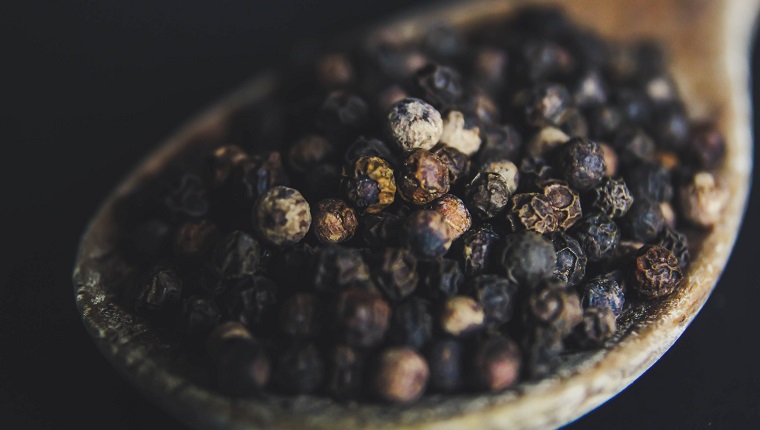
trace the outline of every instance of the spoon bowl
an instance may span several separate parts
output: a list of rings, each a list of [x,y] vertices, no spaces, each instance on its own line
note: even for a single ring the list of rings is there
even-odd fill
[[[753,23],[760,0],[733,1],[729,0],[640,0],[633,2],[586,0],[555,0],[550,3],[563,6],[573,20],[611,39],[628,40],[644,37],[661,42],[670,58],[670,69],[692,118],[712,120],[721,128],[727,141],[726,160],[716,175],[731,191],[722,221],[692,247],[693,260],[682,288],[664,300],[640,305],[621,319],[619,333],[600,350],[568,355],[557,373],[541,381],[521,383],[517,388],[496,394],[431,395],[408,407],[375,404],[343,405],[321,397],[234,399],[214,391],[207,368],[182,354],[177,345],[167,340],[125,304],[138,272],[117,247],[123,233],[120,213],[123,201],[172,165],[191,162],[227,137],[234,114],[244,108],[271,97],[279,79],[272,73],[262,74],[188,124],[140,164],[108,198],[91,221],[82,238],[73,277],[77,305],[86,327],[107,359],[142,392],[185,423],[202,428],[354,428],[358,427],[445,428],[543,428],[563,425],[588,412],[624,389],[647,369],[675,342],[704,304],[723,270],[738,232],[747,199],[751,169],[751,130],[748,82],[748,52]],[[522,5],[550,2],[547,1],[475,1],[422,10],[369,31],[391,31],[405,39],[417,38],[427,25],[443,21],[464,29],[500,19]]]

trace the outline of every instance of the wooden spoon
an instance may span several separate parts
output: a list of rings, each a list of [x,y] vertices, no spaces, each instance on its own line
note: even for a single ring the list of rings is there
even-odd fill
[[[728,141],[727,159],[717,175],[730,188],[730,200],[723,219],[692,251],[695,256],[683,288],[667,299],[639,309],[622,324],[618,339],[603,350],[569,356],[556,376],[542,381],[522,384],[516,389],[493,395],[426,396],[420,402],[405,408],[375,404],[345,406],[324,398],[304,396],[294,399],[231,399],[211,390],[208,373],[177,352],[176,345],[168,344],[123,302],[136,272],[113,246],[119,239],[119,203],[137,187],[163,170],[169,161],[220,142],[228,129],[230,116],[243,105],[269,96],[277,78],[265,73],[193,121],[151,155],[108,198],[83,235],[74,273],[76,300],[84,322],[102,352],[124,376],[148,396],[182,421],[199,428],[355,428],[359,427],[458,428],[542,428],[562,425],[575,419],[614,396],[649,368],[676,340],[704,304],[724,267],[736,237],[747,198],[751,168],[751,125],[748,80],[748,51],[754,21],[760,0],[640,0],[623,2],[615,0],[557,0],[550,2],[564,6],[573,19],[607,37],[624,40],[642,37],[654,38],[664,45],[671,61],[670,68],[693,118],[715,119]],[[445,21],[464,28],[499,19],[520,5],[549,1],[476,1],[422,11],[381,27],[405,38],[417,37],[430,22]]]

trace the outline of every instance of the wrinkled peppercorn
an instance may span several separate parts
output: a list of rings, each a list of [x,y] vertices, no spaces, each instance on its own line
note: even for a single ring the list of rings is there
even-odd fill
[[[257,240],[248,234],[241,231],[233,231],[221,240],[214,249],[210,263],[207,267],[206,276],[201,280],[205,290],[213,294],[221,293],[225,288],[224,281],[253,275],[258,271],[261,255],[261,248]]]
[[[429,385],[430,389],[441,392],[447,393],[455,391],[462,386],[463,378],[462,371],[464,351],[460,343],[453,339],[444,339],[437,341],[430,345],[426,352],[425,357],[428,363],[430,374]]]
[[[552,167],[548,164],[546,160],[542,158],[527,157],[522,159],[519,170],[521,179],[520,184],[520,188],[525,191],[535,192],[543,189],[544,182],[556,176]]]
[[[400,248],[387,248],[378,254],[374,254],[371,258],[372,277],[376,285],[389,300],[398,301],[403,299],[412,294],[417,287],[419,278],[417,272],[417,259],[409,250]]]
[[[633,198],[625,182],[621,179],[604,178],[599,185],[591,190],[591,205],[594,209],[611,218],[619,218],[624,216],[628,211],[633,203]]]
[[[554,232],[547,237],[552,241],[556,255],[557,264],[553,272],[554,278],[570,287],[578,285],[584,277],[586,272],[587,258],[579,243],[573,238],[567,234],[562,232]]]
[[[465,296],[453,296],[444,303],[440,318],[440,325],[443,331],[448,334],[454,336],[462,336],[470,334],[483,328],[485,320],[485,314],[483,309],[476,301],[469,297]]]
[[[358,220],[355,211],[344,202],[338,199],[327,199],[321,201],[317,204],[315,212],[312,217],[314,230],[317,237],[322,243],[331,244],[343,242],[352,238],[358,226]]]
[[[598,276],[590,280],[580,288],[582,295],[582,304],[585,309],[592,308],[610,308],[615,317],[619,316],[622,312],[625,301],[624,289],[619,279],[619,273],[612,272]]]
[[[635,165],[626,170],[624,177],[626,183],[631,193],[635,199],[642,199],[647,198],[659,202],[671,201],[673,194],[673,187],[670,174],[666,168],[657,162],[649,162]]]
[[[697,172],[690,181],[679,189],[679,201],[683,217],[689,222],[696,226],[704,228],[710,228],[720,220],[729,197],[728,189],[714,179],[716,178],[710,172]]]
[[[341,185],[348,198],[360,211],[368,213],[376,213],[393,203],[396,190],[396,184],[393,171],[390,165],[382,158],[361,156],[348,167],[343,169]]]
[[[298,190],[281,186],[277,186],[266,192],[255,205],[253,211],[253,224],[259,234],[268,241],[277,246],[292,245],[302,240],[309,230],[312,219],[309,205]]]
[[[462,200],[451,194],[446,194],[441,197],[429,205],[427,209],[435,211],[441,214],[444,218],[449,227],[449,229],[452,234],[452,240],[456,240],[470,228],[472,224],[471,216],[467,208]]]
[[[662,297],[670,294],[678,287],[683,279],[683,274],[677,259],[669,250],[657,245],[646,245],[637,252],[634,259],[633,276],[632,288],[640,296],[644,298],[650,299]]]
[[[586,191],[598,185],[604,177],[606,170],[604,159],[600,146],[595,142],[588,139],[580,138],[574,138],[569,141],[560,147],[555,158],[555,166],[559,175],[568,182],[571,187],[580,191]]]
[[[433,259],[441,257],[446,254],[450,247],[452,242],[452,234],[445,218],[439,213],[435,211],[425,210],[419,210],[409,215],[404,222],[404,238],[406,244],[419,259]]]
[[[517,289],[517,285],[506,278],[496,275],[480,275],[472,280],[468,287],[483,309],[485,316],[485,325],[494,327],[498,327],[511,320],[516,299]]]
[[[567,290],[562,284],[544,283],[530,293],[525,303],[524,316],[528,322],[555,330],[563,337],[569,334],[572,330],[582,319],[582,310],[579,297],[575,292]]]
[[[325,366],[324,361],[316,345],[312,343],[306,343],[294,342],[278,354],[274,364],[274,370],[272,378],[275,385],[281,392],[288,394],[308,394],[317,390],[322,386],[325,376]]]
[[[233,176],[231,180],[231,187],[233,195],[237,200],[238,205],[246,207],[269,190],[277,186],[289,186],[289,177],[286,175],[281,156],[279,152],[273,151],[262,155],[258,155],[251,158],[238,164],[233,171]]]
[[[370,275],[370,270],[364,259],[360,250],[336,245],[323,246],[314,256],[310,282],[317,292],[334,294],[346,288],[366,288],[369,283]]]
[[[452,110],[443,118],[442,133],[439,141],[447,146],[454,148],[468,156],[471,156],[479,150],[481,144],[480,129],[474,119],[465,116],[462,112],[456,110]]]
[[[298,140],[293,144],[288,152],[288,162],[291,168],[300,172],[305,172],[313,168],[330,160],[333,156],[335,149],[333,144],[323,137],[315,135],[308,135]]]
[[[387,118],[390,134],[401,150],[407,151],[418,148],[430,150],[439,142],[443,129],[443,123],[440,113],[431,105],[419,99],[411,98],[406,98],[394,104],[389,113]]]
[[[506,235],[500,261],[502,273],[512,281],[522,285],[533,285],[552,276],[556,266],[556,255],[553,244],[547,239],[531,231]]]
[[[376,346],[382,342],[388,329],[391,312],[389,305],[377,294],[369,291],[357,289],[346,289],[338,297],[335,315],[338,335],[348,346],[365,347],[371,347]]]
[[[277,302],[277,286],[271,279],[261,276],[245,276],[228,282],[228,289],[217,299],[222,313],[226,320],[237,321],[247,326],[250,330],[255,331],[260,328],[260,324],[267,318]]]
[[[478,163],[483,163],[495,159],[505,159],[513,161],[517,159],[518,154],[522,146],[522,137],[516,127],[509,125],[485,125],[481,131],[481,138],[482,140],[480,150],[477,156]]]
[[[412,296],[411,298],[397,306],[393,311],[388,332],[388,340],[392,345],[405,346],[419,350],[428,342],[431,337],[433,325],[433,320],[430,311],[430,304],[424,300]]]
[[[523,193],[512,196],[509,209],[507,213],[507,219],[511,226],[513,231],[520,231],[524,230],[533,231],[541,234],[553,232],[558,229],[558,221],[554,209],[546,196],[536,193]]]
[[[608,216],[601,214],[591,214],[582,218],[570,231],[570,235],[578,241],[586,254],[589,261],[594,262],[599,261],[609,256],[611,256],[620,241],[620,233],[616,224]]]
[[[363,223],[362,236],[364,244],[374,250],[387,246],[401,246],[401,241],[398,237],[402,227],[403,218],[398,215],[387,212],[380,212],[373,214],[368,214],[362,218]]]
[[[183,289],[183,283],[181,278],[175,270],[164,267],[157,267],[151,272],[147,282],[140,291],[135,303],[135,308],[138,312],[145,313],[154,313],[175,307],[180,303]]]
[[[415,77],[416,83],[421,91],[424,99],[429,101],[438,108],[449,106],[457,102],[461,98],[463,91],[460,74],[454,69],[450,67],[434,64],[430,64],[417,71]]]
[[[502,176],[496,173],[480,172],[475,177],[466,187],[465,192],[465,197],[469,208],[473,211],[475,215],[482,219],[490,219],[496,217],[506,206],[509,201],[508,185]]]
[[[513,195],[517,190],[519,182],[519,170],[515,164],[508,160],[493,160],[481,164],[480,169],[481,172],[494,173],[498,174],[505,180],[506,186],[506,191],[509,196]]]
[[[469,160],[466,155],[454,148],[444,145],[438,145],[432,151],[448,169],[449,175],[449,183],[452,185],[456,184],[460,179],[467,176],[469,171]]]
[[[429,262],[425,262],[419,265],[420,278],[419,289],[420,294],[432,300],[441,300],[456,295],[461,289],[464,283],[465,277],[457,261],[446,258],[441,258]]]
[[[344,157],[345,161],[349,164],[354,163],[359,157],[378,157],[384,160],[394,167],[396,159],[395,158],[388,147],[385,143],[377,139],[361,136],[353,142],[354,143],[347,148]]]
[[[398,190],[401,197],[408,202],[418,205],[424,205],[447,193],[450,187],[449,180],[449,171],[445,164],[433,153],[424,149],[415,149],[406,156],[398,180]]]
[[[576,327],[574,334],[574,340],[583,348],[596,348],[602,345],[615,334],[617,327],[615,316],[611,309],[605,307],[601,308],[596,308],[592,307],[585,310],[581,321]]]
[[[208,212],[209,208],[208,195],[207,189],[203,179],[196,175],[188,173],[181,176],[177,182],[170,184],[169,188],[164,195],[164,204],[172,215],[193,218],[199,218],[205,216]]]
[[[560,84],[540,84],[517,95],[516,104],[522,108],[524,117],[527,124],[534,127],[541,127],[559,125],[562,117],[570,106],[572,102],[572,98],[566,87]]]
[[[567,230],[582,216],[580,196],[563,181],[555,180],[544,181],[543,188],[543,192],[549,203],[550,204],[557,222],[557,228],[561,230]]]
[[[461,237],[461,250],[459,255],[463,265],[465,275],[471,277],[490,270],[495,254],[495,248],[496,244],[499,239],[499,235],[495,232],[490,224],[484,224],[479,227],[470,230]]]
[[[681,269],[687,269],[691,259],[687,237],[682,233],[670,227],[666,226],[657,238],[656,243],[668,250],[678,259]]]
[[[297,293],[284,302],[280,310],[279,322],[282,332],[293,337],[304,338],[312,338],[319,334],[321,329],[322,315],[321,305],[318,298],[312,294],[302,293]]]
[[[503,390],[510,387],[516,383],[520,374],[522,361],[520,350],[516,343],[502,336],[490,336],[477,345],[472,361],[473,381],[475,388],[482,390],[494,392]]]
[[[649,242],[655,239],[665,225],[665,221],[659,204],[648,199],[642,198],[638,198],[633,203],[630,209],[620,221],[622,229],[626,236],[637,241]]]
[[[372,387],[374,394],[382,400],[392,403],[409,403],[419,398],[423,393],[427,384],[430,373],[426,360],[413,350],[408,348],[391,348],[383,351],[380,356],[372,380]]]
[[[625,165],[631,165],[641,162],[649,162],[653,160],[655,155],[655,144],[651,137],[643,130],[639,128],[628,127],[623,129],[617,133],[613,142],[613,146],[620,158],[621,162]]]

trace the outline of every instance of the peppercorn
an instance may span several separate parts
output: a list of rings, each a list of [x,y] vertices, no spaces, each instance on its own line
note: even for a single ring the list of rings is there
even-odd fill
[[[652,118],[652,107],[644,92],[638,88],[622,87],[615,90],[612,95],[611,102],[619,109],[624,121],[635,126],[646,126],[651,124]]]
[[[484,322],[486,326],[498,327],[510,321],[513,314],[514,302],[516,301],[517,285],[506,278],[496,275],[480,275],[471,280],[469,285],[469,289],[483,309],[485,317]]]
[[[389,133],[402,151],[407,151],[419,148],[430,150],[439,142],[443,129],[443,122],[440,114],[434,107],[420,99],[412,98],[406,98],[394,104],[387,116]]]
[[[581,322],[583,314],[579,296],[573,291],[567,290],[563,285],[552,283],[543,283],[529,293],[524,305],[523,315],[528,323],[549,328],[558,332],[560,336],[564,337],[571,333],[574,327]]]
[[[457,294],[463,286],[465,277],[458,262],[454,260],[446,258],[442,258],[431,261],[422,263],[417,267],[420,274],[420,281],[418,289],[420,295],[433,300],[438,301],[448,298]]]
[[[437,391],[447,393],[453,392],[460,388],[463,382],[462,373],[463,349],[460,343],[453,339],[441,339],[433,342],[427,349],[425,356],[429,366],[430,375],[429,382],[429,389]]]
[[[308,343],[294,342],[278,354],[274,364],[274,371],[272,379],[277,389],[286,394],[309,394],[315,392],[322,386],[325,376],[325,364],[318,349],[314,343]]]
[[[504,50],[497,47],[488,46],[478,49],[475,53],[475,57],[473,61],[474,75],[473,80],[481,85],[484,89],[492,91],[497,91],[503,87],[504,83],[504,76],[506,75],[509,56]]]
[[[588,114],[589,126],[589,137],[593,139],[609,140],[613,138],[623,123],[623,118],[620,109],[615,106],[609,105],[603,105],[591,109]]]
[[[365,215],[362,219],[363,222],[362,237],[364,244],[372,249],[378,249],[387,246],[401,246],[398,233],[402,229],[403,218],[393,213],[385,212],[376,213]]]
[[[460,74],[454,69],[450,67],[430,63],[416,72],[415,77],[415,81],[421,92],[424,99],[428,101],[438,108],[450,106],[458,102],[463,93],[461,78]]]
[[[530,140],[526,148],[526,152],[527,156],[539,158],[543,158],[548,156],[557,148],[570,140],[570,137],[559,128],[548,126],[540,129]]]
[[[444,145],[438,145],[432,151],[448,169],[449,175],[449,183],[452,185],[456,184],[460,179],[468,175],[470,165],[468,157],[457,149]]]
[[[479,172],[465,188],[465,198],[469,208],[473,211],[475,215],[481,219],[490,219],[496,217],[506,206],[509,201],[508,185],[504,178],[499,174],[486,172]]]
[[[151,272],[147,282],[142,287],[135,302],[135,309],[141,313],[155,313],[176,307],[180,302],[183,289],[183,283],[179,274],[174,269],[163,267],[156,267]]]
[[[327,132],[338,136],[342,136],[357,132],[364,126],[368,118],[369,112],[369,108],[366,102],[359,96],[348,91],[342,90],[336,90],[329,93],[324,100],[316,117],[316,122],[318,126]]]
[[[376,213],[393,203],[396,190],[396,184],[393,169],[383,158],[361,156],[353,163],[343,169],[341,185],[347,197],[359,210],[365,213]]]
[[[317,237],[322,243],[329,244],[333,244],[343,242],[352,238],[358,226],[358,221],[356,213],[344,201],[337,199],[326,199],[318,202],[313,218],[313,223],[314,231]]]
[[[282,289],[286,289],[290,292],[299,289],[306,285],[311,286],[310,270],[303,270],[312,266],[316,251],[312,246],[305,244],[299,244],[281,251],[275,260],[272,274],[277,283]]]
[[[683,270],[687,268],[690,262],[690,254],[687,237],[682,233],[667,225],[662,231],[655,242],[656,244],[661,246],[670,251],[678,259],[680,267]]]
[[[655,144],[651,137],[646,132],[640,128],[634,127],[625,127],[616,134],[613,145],[623,164],[627,166],[633,165],[644,162],[644,163],[653,161],[655,157]]]
[[[326,88],[331,88],[343,86],[351,83],[354,78],[354,72],[353,67],[349,59],[345,54],[339,53],[333,53],[324,56],[319,59],[316,64],[316,76],[319,83]]]
[[[246,208],[258,198],[264,194],[269,190],[277,186],[289,186],[289,178],[285,172],[280,153],[275,151],[251,157],[247,160],[237,164],[233,172],[230,185],[231,191],[238,205]]]
[[[398,305],[392,313],[390,325],[388,332],[388,340],[391,345],[405,346],[419,351],[430,339],[432,334],[433,320],[430,311],[430,306],[428,302],[422,299],[415,297],[411,297],[406,301]]]
[[[580,196],[564,182],[559,180],[550,180],[543,183],[543,192],[553,211],[557,222],[557,228],[560,230],[566,230],[572,227],[578,219],[582,216]]]
[[[604,178],[599,185],[591,190],[591,205],[593,209],[611,218],[621,218],[628,212],[634,202],[633,198],[625,182],[621,179]]]
[[[659,202],[671,201],[673,194],[673,188],[671,176],[667,169],[659,163],[655,162],[637,164],[626,170],[624,177],[626,183],[635,199],[650,199]]]
[[[261,253],[261,248],[257,240],[243,231],[233,231],[226,236],[215,246],[211,258],[204,271],[201,281],[203,288],[214,296],[222,292],[226,287],[225,281],[254,275],[259,268]]]
[[[582,320],[575,329],[574,336],[574,340],[580,347],[588,349],[600,347],[615,334],[617,328],[616,317],[610,308],[603,307],[599,308],[591,308],[585,309]]]
[[[570,136],[588,136],[588,124],[583,114],[576,108],[568,108],[560,117],[556,125],[563,132]]]
[[[554,210],[549,200],[546,196],[536,193],[523,193],[512,196],[509,209],[507,213],[507,219],[513,231],[518,231],[527,230],[536,232],[540,234],[549,233],[558,230],[558,221]]]
[[[505,180],[506,186],[506,191],[509,196],[512,196],[517,190],[519,182],[519,170],[515,164],[508,160],[504,159],[505,160],[492,160],[481,164],[480,169],[481,172],[494,173],[498,174]]]
[[[378,254],[372,255],[371,260],[374,264],[371,265],[372,277],[376,285],[389,300],[398,301],[403,299],[413,293],[417,286],[419,278],[417,272],[417,259],[409,250],[400,248],[387,248]]]
[[[525,192],[531,192],[542,191],[544,183],[552,178],[556,177],[554,170],[543,158],[526,157],[521,160],[519,171],[520,177],[520,188]]]
[[[575,105],[581,108],[588,108],[605,104],[608,97],[606,83],[601,73],[598,70],[592,69],[584,72],[577,80],[572,92],[573,98]]]
[[[226,183],[228,179],[236,167],[243,162],[247,161],[249,158],[243,149],[235,145],[226,145],[216,148],[209,158],[209,163],[211,170],[213,185],[218,187]]]
[[[345,160],[349,165],[355,162],[359,157],[378,157],[386,161],[393,167],[397,161],[386,144],[380,140],[373,138],[367,138],[363,136],[359,136],[346,150],[344,157]]]
[[[690,125],[687,114],[683,108],[677,104],[671,104],[666,107],[660,109],[654,119],[654,123],[652,127],[653,135],[660,147],[668,150],[679,151],[683,151],[688,144],[690,132]]]
[[[409,94],[400,86],[395,84],[387,87],[384,90],[380,91],[376,101],[378,106],[382,112],[387,112],[397,103],[404,99],[409,98]]]
[[[558,125],[564,113],[572,105],[572,98],[566,87],[560,84],[539,84],[520,93],[516,97],[515,104],[521,108],[526,122],[529,126],[538,127],[553,126]]]
[[[446,194],[441,197],[430,204],[427,209],[435,211],[441,214],[448,225],[449,229],[452,234],[452,240],[456,240],[470,228],[472,224],[472,218],[467,208],[462,200],[451,194]]]
[[[480,128],[484,124],[493,124],[499,121],[501,114],[496,102],[491,96],[479,88],[476,88],[466,94],[465,100],[460,104],[463,111],[467,112],[465,126],[467,126],[467,119],[471,120],[472,124],[480,124],[476,127]]]
[[[279,322],[282,332],[290,336],[300,338],[312,338],[319,334],[322,320],[321,305],[319,299],[312,294],[304,293],[297,293],[284,302],[280,310]]]
[[[441,327],[444,332],[455,337],[468,335],[483,328],[485,321],[485,314],[483,309],[476,301],[469,297],[465,296],[453,296],[444,303],[439,322]]]
[[[634,201],[630,209],[621,220],[621,226],[625,234],[632,239],[644,242],[649,242],[655,239],[665,225],[664,218],[659,203],[646,199],[639,198]]]
[[[560,147],[555,158],[555,167],[559,175],[572,187],[580,191],[586,191],[598,185],[604,177],[606,170],[604,159],[601,149],[597,143],[591,140],[583,138],[574,138],[569,141]]]
[[[499,239],[499,235],[495,232],[490,224],[484,224],[479,227],[473,228],[463,235],[461,239],[461,250],[459,254],[464,270],[465,276],[470,277],[486,272],[490,270],[495,253],[494,249]]]
[[[217,384],[220,390],[228,395],[246,397],[260,394],[269,381],[271,366],[268,356],[260,344],[248,338],[238,338],[229,339],[216,358],[216,372]]]
[[[522,362],[519,348],[515,342],[502,336],[497,335],[488,337],[477,345],[472,361],[473,381],[475,388],[486,391],[495,392],[509,388],[516,383],[520,374]]]
[[[520,285],[533,285],[552,276],[556,266],[556,255],[553,244],[547,239],[538,234],[531,232],[523,232],[506,235],[500,261],[502,273],[510,280]]]
[[[625,298],[623,285],[620,280],[620,275],[616,272],[611,272],[594,277],[585,283],[580,289],[582,296],[582,304],[584,309],[595,308],[609,308],[616,318],[621,314],[625,303]]]
[[[305,172],[319,165],[330,161],[333,156],[335,149],[333,144],[323,137],[316,135],[307,135],[296,141],[290,148],[287,159],[290,167],[299,172]]]
[[[692,126],[692,133],[688,143],[687,152],[687,157],[695,163],[698,167],[709,170],[717,168],[722,162],[725,156],[726,150],[726,144],[723,135],[716,128],[714,124],[707,123],[703,123]]]
[[[403,163],[398,182],[398,190],[400,195],[405,201],[419,205],[424,205],[447,193],[450,187],[449,180],[449,172],[447,167],[438,157],[428,150],[418,148],[408,153]]]
[[[180,332],[192,341],[201,342],[205,340],[210,332],[217,326],[220,320],[220,315],[219,310],[215,303],[210,299],[198,296],[193,296],[186,299],[182,302],[182,306],[178,322],[178,327]]]
[[[251,340],[252,336],[249,330],[243,325],[237,322],[228,321],[220,324],[213,329],[206,340],[205,347],[208,354],[211,358],[215,360],[226,351],[225,350],[230,344],[242,339]]]
[[[277,186],[269,190],[258,200],[253,209],[253,224],[259,234],[269,242],[276,246],[285,246],[295,244],[304,238],[310,227],[312,219],[309,205],[298,190],[281,186]]]
[[[269,317],[277,302],[277,285],[270,279],[263,276],[248,276],[228,281],[227,290],[218,298],[218,303],[225,320],[237,321],[254,331],[264,330],[261,324]]]
[[[338,345],[333,348],[328,356],[328,369],[326,379],[326,388],[328,393],[335,399],[341,401],[347,401],[356,400],[361,394],[363,387],[364,361],[360,353],[356,349],[343,345]]]
[[[669,251],[663,247],[656,245],[646,245],[639,250],[635,255],[634,260],[634,266],[632,272],[632,286],[634,291],[642,298],[651,299],[666,296],[674,292],[684,278],[677,258]]]
[[[529,378],[536,379],[545,377],[555,371],[559,366],[561,362],[560,355],[564,351],[563,336],[558,331],[551,328],[539,326],[536,326],[527,328],[521,340],[521,344],[524,357],[524,361],[523,365],[526,370],[526,374]]]
[[[522,138],[517,128],[511,125],[503,125],[485,124],[481,130],[481,146],[477,158],[478,162],[481,164],[494,159],[499,159],[516,160],[522,146]]]
[[[689,222],[698,227],[709,228],[719,222],[729,199],[728,189],[717,181],[711,173],[704,171],[695,174],[690,181],[681,187],[679,191],[679,201],[682,215]]]
[[[380,356],[372,378],[371,388],[376,396],[384,401],[392,403],[409,403],[418,399],[424,392],[430,373],[426,360],[413,350],[408,348],[390,348],[383,351]]]
[[[418,258],[423,259],[433,259],[441,257],[446,254],[450,247],[452,242],[452,234],[445,218],[439,213],[435,211],[425,210],[418,210],[409,215],[404,222],[403,227],[405,243]]]
[[[201,259],[207,255],[218,239],[219,232],[215,224],[205,220],[200,221],[193,221],[182,224],[177,230],[174,242],[174,253],[179,259],[187,261],[196,261]]]
[[[134,250],[146,257],[154,259],[164,252],[167,241],[170,231],[170,225],[164,221],[159,219],[149,219],[139,223],[133,228],[129,234],[128,241],[129,248]]]
[[[596,213],[587,215],[577,222],[569,232],[571,236],[577,240],[586,254],[589,261],[596,262],[605,258],[611,256],[620,241],[620,233],[618,227],[610,218],[603,214]]]
[[[379,345],[384,340],[391,314],[391,309],[381,296],[373,292],[359,289],[347,289],[338,296],[335,315],[336,326],[338,337],[349,346],[364,347],[371,347]]]
[[[446,23],[437,23],[426,29],[422,39],[422,46],[426,53],[430,54],[433,58],[450,61],[455,61],[464,55],[469,48],[465,37],[460,30]]]
[[[613,178],[617,176],[618,170],[619,159],[617,154],[614,148],[610,145],[603,143],[599,143],[603,155],[606,168],[605,176],[609,178]]]
[[[164,196],[163,202],[168,211],[174,216],[193,218],[200,218],[205,216],[208,212],[209,208],[208,195],[205,183],[200,177],[191,173],[186,173],[175,182],[170,185]]]
[[[364,260],[360,250],[336,245],[328,245],[319,249],[314,258],[310,276],[310,282],[316,291],[323,293],[335,294],[346,288],[367,288],[370,283],[370,269]]]
[[[673,207],[670,202],[663,202],[659,204],[659,205],[664,221],[665,225],[673,228],[676,226],[677,220],[677,216]]]
[[[469,157],[476,153],[479,149],[481,144],[480,129],[477,123],[473,118],[467,117],[461,112],[457,110],[450,110],[443,120],[442,125],[442,133],[440,138],[440,142],[447,146],[457,149]]]
[[[556,255],[557,263],[553,273],[555,279],[569,287],[577,286],[584,277],[586,272],[587,258],[579,243],[573,238],[567,234],[562,232],[554,232],[547,237],[552,241]]]

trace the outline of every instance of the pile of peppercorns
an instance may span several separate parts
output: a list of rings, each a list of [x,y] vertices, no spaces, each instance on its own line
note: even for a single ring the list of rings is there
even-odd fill
[[[271,104],[240,111],[228,141],[210,153],[206,167],[179,172],[131,228],[129,246],[148,261],[144,282],[136,287],[135,309],[154,323],[180,333],[189,354],[203,355],[212,365],[218,390],[233,396],[319,394],[343,401],[413,402],[425,393],[499,391],[553,373],[564,353],[601,347],[615,335],[618,319],[633,303],[662,298],[680,288],[690,257],[684,227],[697,235],[718,222],[728,194],[711,172],[721,164],[726,143],[711,123],[691,123],[658,47],[650,42],[612,43],[574,25],[556,8],[528,8],[501,22],[464,34],[443,25],[435,26],[416,42],[400,41],[393,33],[375,35],[359,48],[299,59],[282,73],[284,83]]]

